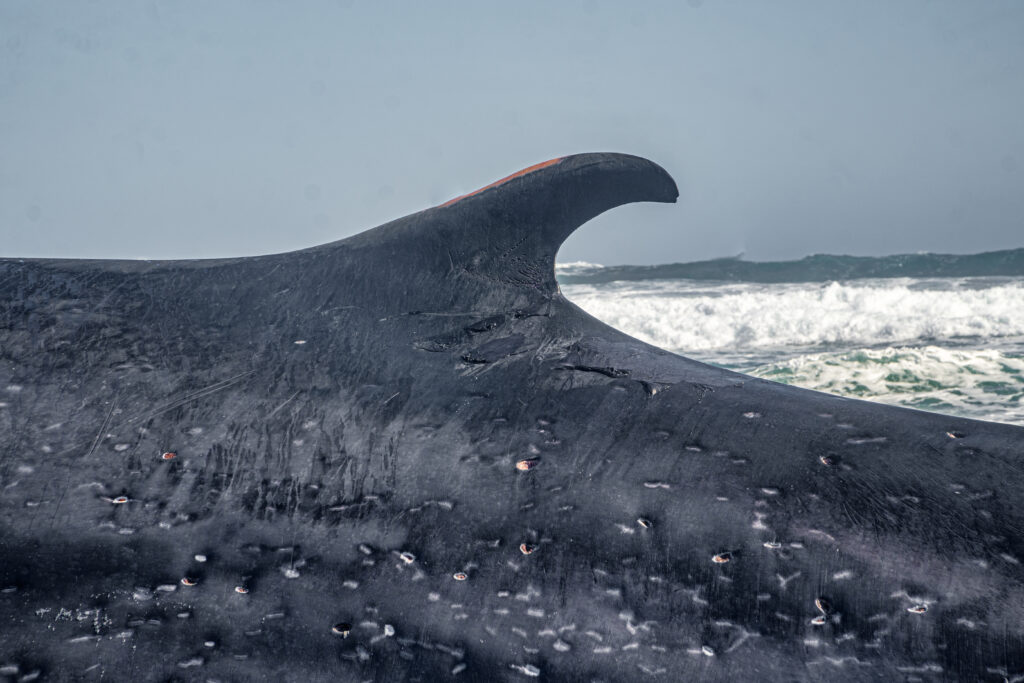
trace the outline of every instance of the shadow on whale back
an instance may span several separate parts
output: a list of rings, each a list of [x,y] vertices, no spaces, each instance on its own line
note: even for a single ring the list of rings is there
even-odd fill
[[[560,296],[553,272],[555,254],[567,235],[592,217],[626,202],[675,202],[677,187],[665,171],[645,159],[619,154],[583,154],[545,162],[463,197],[334,243],[280,255],[193,261],[0,260],[0,676],[60,680],[687,680],[1015,680],[1024,674],[1024,475],[1024,429],[849,400],[746,377],[652,348],[597,321]]]

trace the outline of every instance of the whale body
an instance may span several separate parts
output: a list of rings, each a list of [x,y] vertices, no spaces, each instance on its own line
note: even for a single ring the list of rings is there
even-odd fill
[[[676,201],[677,187],[665,170],[639,157],[605,153],[570,156],[539,164],[466,196],[331,244],[279,255],[188,261],[0,260],[0,675],[12,680],[524,681],[755,680],[1022,680],[1024,671],[1024,429],[841,398],[727,372],[644,344],[591,317],[560,295],[552,264],[562,240],[587,220],[622,203]]]

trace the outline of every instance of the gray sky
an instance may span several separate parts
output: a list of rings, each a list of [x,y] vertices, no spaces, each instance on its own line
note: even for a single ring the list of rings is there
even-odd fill
[[[1015,1],[957,2],[727,2],[719,0],[654,2],[228,2],[113,2],[4,0],[0,5],[0,256],[166,258],[246,255],[290,250],[338,239],[461,194],[538,161],[575,152],[619,151],[643,155],[663,165],[680,182],[681,204],[623,207],[599,218],[570,238],[558,259],[621,263],[684,261],[740,253],[759,261],[824,252],[866,255],[923,251],[964,253],[1024,246],[1024,3]]]

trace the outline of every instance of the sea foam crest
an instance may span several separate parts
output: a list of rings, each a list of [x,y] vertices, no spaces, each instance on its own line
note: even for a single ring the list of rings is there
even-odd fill
[[[680,280],[611,283],[599,285],[566,285],[561,288],[566,296],[594,316],[631,335],[658,346],[681,353],[704,350],[823,345],[872,346],[969,337],[980,338],[1024,336],[1024,281],[986,278],[951,279],[875,279],[844,282],[784,284],[708,283]]]
[[[555,263],[555,270],[556,277],[572,276],[579,275],[599,270],[604,268],[604,265],[585,261],[573,261],[575,262]]]

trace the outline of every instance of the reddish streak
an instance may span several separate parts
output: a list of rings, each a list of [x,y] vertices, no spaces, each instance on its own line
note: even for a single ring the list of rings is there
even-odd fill
[[[450,200],[440,205],[440,207],[446,207],[468,197],[478,194],[483,191],[500,185],[515,178],[520,177],[535,171],[555,164],[561,161],[561,157],[533,165],[494,182],[486,186],[474,191],[460,196]]]

